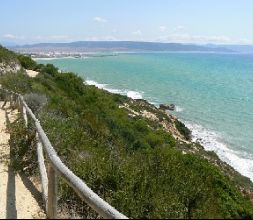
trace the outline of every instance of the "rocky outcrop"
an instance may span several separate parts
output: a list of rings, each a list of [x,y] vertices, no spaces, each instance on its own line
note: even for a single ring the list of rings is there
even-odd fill
[[[202,158],[209,161],[212,164],[220,169],[222,173],[230,178],[236,185],[241,192],[243,196],[253,201],[253,185],[250,179],[243,176],[228,164],[220,159],[215,152],[206,151],[204,147],[200,144],[196,142],[192,142],[191,137],[191,132],[183,123],[178,120],[176,116],[174,116],[169,112],[165,112],[170,109],[167,107],[174,107],[169,105],[160,105],[160,109],[144,100],[136,100],[128,99],[128,101],[119,107],[127,110],[129,114],[130,118],[138,118],[142,117],[147,121],[150,128],[154,130],[161,128],[172,135],[177,141],[176,148],[184,154],[192,154],[197,155]]]
[[[190,140],[190,131],[185,127],[184,129],[183,124],[183,123],[180,124],[176,117],[164,111],[175,108],[175,105],[164,105],[164,107],[165,108],[161,109],[161,105],[159,109],[145,100],[139,99],[140,100],[135,100],[129,99],[128,103],[124,103],[124,104],[119,106],[119,108],[127,109],[129,117],[133,118],[138,117],[142,117],[146,119],[150,122],[151,127],[155,125],[154,124],[159,126],[165,130],[166,131],[172,134],[172,136],[176,139],[184,142],[188,144],[191,143]],[[185,135],[185,134],[188,130],[189,134],[189,136]]]
[[[160,107],[161,110],[166,110],[164,111],[168,110],[171,111],[175,111],[175,105],[173,104],[165,105],[167,104],[161,104]]]
[[[0,45],[0,75],[3,75],[12,72],[12,73],[16,73],[21,70],[21,65],[18,59],[18,56],[13,52],[5,48]]]
[[[0,65],[0,75],[2,75],[6,74],[10,72],[15,73],[19,72],[21,69],[21,67],[17,62],[13,61],[15,62],[11,62],[5,63],[7,62],[1,62]]]

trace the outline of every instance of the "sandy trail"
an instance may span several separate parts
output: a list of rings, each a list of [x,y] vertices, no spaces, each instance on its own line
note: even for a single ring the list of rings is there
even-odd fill
[[[31,70],[26,70],[26,72],[28,76],[33,78],[37,76],[39,73],[39,72]]]
[[[43,211],[39,204],[40,202],[40,193],[31,181],[31,180],[24,176],[14,173],[9,165],[9,161],[10,149],[8,142],[10,136],[6,130],[6,116],[4,110],[0,109],[0,219],[21,219],[42,218],[46,218]],[[10,121],[15,120],[16,111],[12,111],[8,110]],[[3,102],[0,102],[0,108],[3,104]]]

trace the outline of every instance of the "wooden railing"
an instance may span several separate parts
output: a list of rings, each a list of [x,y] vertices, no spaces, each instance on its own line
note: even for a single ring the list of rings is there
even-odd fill
[[[95,211],[103,218],[110,219],[128,219],[127,217],[119,212],[114,208],[102,199],[96,194],[78,177],[61,161],[40,124],[39,120],[37,119],[32,111],[28,106],[25,101],[23,97],[19,94],[0,88],[0,94],[3,94],[6,102],[9,101],[11,106],[16,106],[22,114],[27,127],[29,117],[33,122],[35,126],[36,130],[37,146],[37,155],[42,188],[42,196],[45,204],[47,217],[50,219],[54,219],[57,218],[57,185],[58,176],[63,178],[70,187],[72,187],[82,200],[84,201]],[[44,152],[46,152],[49,161],[47,170],[46,167],[44,157]]]

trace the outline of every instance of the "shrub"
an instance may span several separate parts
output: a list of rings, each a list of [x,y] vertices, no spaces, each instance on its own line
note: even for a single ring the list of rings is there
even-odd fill
[[[16,54],[9,50],[5,48],[0,45],[0,63],[3,62],[12,62],[17,60]]]
[[[53,76],[57,75],[58,71],[58,67],[57,69],[55,66],[51,64],[48,64],[43,66],[39,65],[38,67],[41,71],[42,73],[46,73],[52,76]]]
[[[34,113],[39,112],[43,107],[47,105],[48,101],[46,96],[44,95],[42,95],[34,93],[32,93],[24,95],[24,100],[25,100],[27,104],[31,109]]]
[[[37,64],[30,56],[20,55],[18,55],[17,58],[19,61],[22,67],[26,69],[33,70],[36,68]]]
[[[10,150],[11,165],[16,172],[23,172],[28,175],[31,176],[36,173],[37,167],[36,147],[35,132],[34,128],[30,125],[27,129],[25,126],[24,120],[19,117],[19,119],[10,124],[10,127],[9,127],[11,135],[9,140]]]
[[[26,75],[21,73],[17,73],[15,74],[7,74],[1,77],[0,78],[0,82],[4,88],[6,88],[15,92],[21,93],[22,94],[31,92],[32,88],[32,79]]]
[[[183,123],[178,120],[176,120],[175,123],[177,129],[180,133],[181,134],[185,137],[186,140],[191,140],[191,132]]]

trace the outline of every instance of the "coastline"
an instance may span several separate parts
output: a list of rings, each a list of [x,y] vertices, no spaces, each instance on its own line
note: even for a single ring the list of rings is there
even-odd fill
[[[109,196],[103,197],[107,202],[118,198],[122,199],[113,205],[124,214],[128,212],[120,209],[120,203],[128,208],[128,201],[140,201],[140,207],[146,207],[145,201],[150,201],[150,207],[155,207],[157,211],[153,217],[159,217],[163,211],[170,207],[174,208],[174,204],[180,204],[175,212],[188,210],[187,201],[191,197],[199,204],[196,210],[203,210],[203,217],[213,216],[213,208],[210,209],[210,204],[217,204],[214,209],[221,217],[225,212],[224,218],[233,216],[237,217],[253,216],[252,204],[253,200],[253,185],[251,181],[237,172],[225,162],[221,161],[215,153],[206,151],[202,145],[191,141],[190,131],[174,116],[166,111],[166,105],[157,107],[144,99],[151,100],[164,104],[170,98],[168,93],[164,102],[159,102],[159,98],[154,100],[144,88],[145,93],[138,90],[142,88],[136,80],[136,86],[125,86],[125,84],[118,84],[118,88],[126,88],[116,90],[125,96],[111,94],[103,89],[112,89],[114,84],[107,80],[108,84],[100,84],[100,90],[93,86],[84,86],[84,79],[72,72],[63,72],[51,65],[38,65],[36,69],[40,70],[40,77],[36,79],[26,77],[24,84],[20,84],[18,91],[23,89],[24,85],[30,84],[26,93],[32,93],[47,94],[47,99],[51,100],[47,108],[38,113],[45,129],[48,134],[53,134],[49,137],[61,156],[62,160],[91,186],[98,184],[94,191],[100,195],[101,186],[108,186]],[[16,89],[12,82],[24,78],[22,74],[10,76],[7,86]],[[182,116],[189,111],[187,105],[182,104],[185,110],[177,106],[176,111],[183,111]],[[65,198],[69,198],[69,192],[63,187],[60,195]],[[125,200],[121,192],[125,195],[130,195],[131,200]],[[170,210],[164,214],[165,218],[171,215]],[[112,181],[108,181],[108,175],[115,184],[111,185]],[[206,210],[211,210],[210,215],[206,215]],[[91,175],[90,170],[94,170],[95,175]],[[137,91],[130,91],[129,88],[135,88]],[[54,138],[57,130],[60,135]],[[106,82],[102,78],[99,82]],[[135,217],[131,213],[127,216]],[[95,76],[90,77],[97,80]],[[146,216],[142,214],[137,217]],[[135,213],[140,213],[138,209]]]
[[[176,105],[175,113],[181,122],[182,121],[191,130],[194,135],[195,142],[200,144],[204,147],[206,151],[210,152],[214,151],[219,157],[223,162],[227,163],[237,171],[248,178],[253,182],[253,155],[250,154],[246,155],[246,151],[238,151],[232,150],[226,142],[225,137],[219,138],[220,134],[214,130],[210,130],[202,123],[195,121],[190,121],[181,118],[180,115],[185,114],[182,112],[186,111],[185,106],[181,107]],[[132,90],[115,88],[111,85],[102,83],[98,83],[91,78],[87,78],[85,82],[86,84],[96,86],[97,88],[102,89],[114,94],[118,94],[123,95],[129,97],[133,99],[143,99],[145,92],[138,90]],[[163,104],[157,98],[149,97],[145,97],[145,99],[149,101],[149,103],[157,107],[159,104]]]
[[[246,178],[249,178],[253,184],[253,166],[252,160],[244,158],[238,156],[236,152],[230,149],[223,143],[217,140],[215,136],[218,135],[213,131],[209,131],[202,126],[196,124],[190,124],[184,121],[183,121],[170,111],[166,112],[177,120],[181,122],[190,130],[192,134],[192,138],[190,142],[192,144],[201,145],[206,153],[215,153],[223,165],[226,163],[238,173]],[[158,103],[152,103],[144,99],[143,96],[144,92],[138,91],[131,91],[127,90],[113,89],[106,84],[98,83],[95,81],[88,79],[84,83],[88,85],[92,85],[98,87],[96,88],[102,89],[111,93],[116,94],[124,95],[134,100],[142,100],[149,103],[149,104],[155,106],[158,110]],[[175,112],[180,112],[184,110],[182,107],[176,106]],[[252,164],[252,166],[248,167],[250,164]],[[198,131],[200,130],[203,132]],[[245,166],[246,163],[246,167]]]

